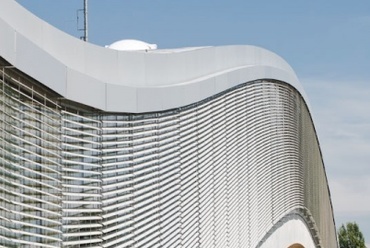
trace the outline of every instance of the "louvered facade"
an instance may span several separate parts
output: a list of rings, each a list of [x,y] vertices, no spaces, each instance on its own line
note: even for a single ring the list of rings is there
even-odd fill
[[[253,46],[208,47],[128,52],[99,47],[68,36],[34,16],[13,0],[0,0],[0,247],[38,247],[173,248],[246,248],[290,247],[297,244],[306,248],[336,248],[337,244],[335,227],[329,189],[319,145],[307,98],[293,70],[284,60],[272,52]]]
[[[1,202],[1,244],[8,247],[257,247],[268,232],[287,215],[300,215],[312,228],[312,234],[317,245],[324,247],[333,247],[336,241],[327,183],[315,131],[307,107],[299,93],[289,85],[278,81],[262,80],[245,83],[199,102],[172,110],[143,114],[109,113],[72,103],[46,91],[42,92],[30,82],[7,73],[7,69],[3,69],[1,80],[1,170],[0,174]]]

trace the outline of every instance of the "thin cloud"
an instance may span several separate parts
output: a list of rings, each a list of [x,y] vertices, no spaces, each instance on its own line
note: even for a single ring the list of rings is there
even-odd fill
[[[356,178],[346,177],[339,177],[334,179],[330,182],[330,186],[332,194],[333,203],[335,211],[342,216],[346,214],[361,216],[366,215],[370,215],[370,200],[366,196],[370,195],[370,187],[369,183],[370,179],[370,174],[365,176],[360,176]]]

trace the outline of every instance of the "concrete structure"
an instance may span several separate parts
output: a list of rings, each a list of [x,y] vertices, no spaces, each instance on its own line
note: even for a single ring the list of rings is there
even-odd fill
[[[6,247],[287,247],[337,247],[336,234],[329,191],[319,145],[307,102],[307,98],[293,71],[285,61],[271,52],[252,46],[207,47],[170,50],[120,51],[95,46],[66,35],[31,14],[12,0],[0,0],[0,7],[0,141],[0,245]]]

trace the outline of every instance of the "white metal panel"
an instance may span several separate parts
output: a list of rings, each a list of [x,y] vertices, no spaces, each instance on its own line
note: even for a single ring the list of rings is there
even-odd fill
[[[106,106],[106,85],[100,81],[97,80],[79,72],[68,69],[66,76],[67,77],[66,93],[67,98],[73,101],[80,102],[82,97],[84,97],[84,103],[92,107],[100,109],[104,109]],[[82,93],[88,91],[89,93],[83,96],[82,95]]]
[[[304,92],[291,68],[285,61],[275,54],[261,48],[250,46],[208,47],[192,49],[137,51],[117,51],[93,45],[74,38],[52,27],[25,10],[12,0],[5,0],[0,2],[1,10],[7,9],[12,11],[1,11],[1,17],[5,22],[4,30],[12,29],[19,36],[31,43],[26,47],[32,50],[32,54],[26,53],[22,50],[17,51],[17,59],[13,64],[68,99],[68,95],[63,89],[66,82],[60,83],[65,77],[59,77],[52,73],[69,70],[87,75],[79,81],[74,78],[68,78],[68,85],[87,85],[90,80],[103,84],[112,89],[119,89],[119,93],[108,89],[103,101],[108,103],[100,108],[107,111],[136,112],[160,111],[183,106],[204,99],[229,88],[250,81],[260,79],[272,79],[280,80],[292,85],[304,96]],[[130,87],[140,95],[146,96],[148,90],[152,91],[151,98],[160,99],[166,95],[173,95],[172,99],[165,100],[159,105],[153,106],[153,101],[146,97],[138,98],[134,101],[128,97],[120,97],[127,90],[131,92]],[[80,93],[78,102],[95,107],[91,103],[90,96],[99,94],[98,89],[93,87]],[[29,58],[29,54],[34,58],[41,57],[44,63],[34,63]],[[12,61],[12,55],[4,53],[2,56],[7,60]],[[192,98],[182,98],[182,91],[188,92]],[[14,38],[7,35],[4,39],[10,39],[6,43],[11,43]],[[217,87],[209,83],[212,77],[217,83]],[[194,83],[201,85],[201,88],[193,87]],[[59,61],[59,63],[46,63],[53,60]],[[180,90],[170,91],[180,86]],[[226,77],[220,77],[223,73]],[[118,84],[121,88],[117,88]]]

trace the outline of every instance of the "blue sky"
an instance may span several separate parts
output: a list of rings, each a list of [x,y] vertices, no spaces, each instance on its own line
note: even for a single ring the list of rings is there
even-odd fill
[[[197,46],[243,44],[260,46],[275,52],[287,60],[296,72],[309,97],[322,148],[333,200],[337,226],[344,222],[351,221],[358,222],[365,235],[366,240],[370,245],[370,17],[370,1],[366,0],[349,1],[345,0],[308,1],[298,0],[263,0],[257,1],[235,0],[189,0],[185,1],[167,0],[89,0],[89,42],[99,45],[107,45],[121,39],[137,39],[157,44],[159,48],[167,48]],[[76,10],[82,8],[83,0],[17,0],[21,4],[41,18],[62,30],[78,38],[82,33],[77,31]]]

